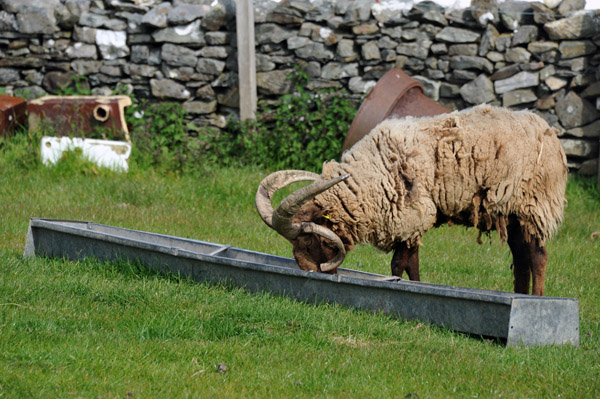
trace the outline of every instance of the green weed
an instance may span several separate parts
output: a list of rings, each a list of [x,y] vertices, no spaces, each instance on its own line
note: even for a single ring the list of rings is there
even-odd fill
[[[73,75],[66,84],[60,87],[56,94],[59,95],[65,96],[88,95],[92,95],[93,93],[91,89],[86,76],[82,75]]]

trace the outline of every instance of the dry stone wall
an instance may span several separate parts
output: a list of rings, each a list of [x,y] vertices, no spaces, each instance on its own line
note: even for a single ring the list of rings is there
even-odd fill
[[[474,0],[469,10],[446,10],[431,2],[421,2],[407,9],[400,0],[254,0],[257,81],[260,99],[268,101],[292,90],[287,75],[298,65],[312,78],[309,89],[331,88],[342,89],[358,103],[382,75],[392,67],[400,67],[422,83],[428,96],[452,109],[459,109],[482,103],[533,109],[561,131],[561,141],[568,155],[570,166],[584,174],[597,174],[600,122],[600,11],[582,11],[585,4],[582,0],[554,1],[552,9],[542,3],[508,2],[497,4],[495,0]],[[97,94],[109,94],[119,85],[140,97],[181,102],[195,125],[224,128],[228,116],[237,114],[238,103],[235,4],[233,0],[49,0],[0,0],[0,85],[7,93],[32,98],[54,92],[74,75],[84,75],[92,91]]]

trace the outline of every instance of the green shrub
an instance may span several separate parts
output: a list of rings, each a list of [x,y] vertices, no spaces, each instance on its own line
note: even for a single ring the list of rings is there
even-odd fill
[[[207,141],[210,146],[210,152],[206,156],[215,162],[227,164],[254,165],[274,169],[292,168],[311,170],[320,170],[323,161],[334,159],[339,157],[344,139],[356,111],[355,106],[338,92],[324,90],[315,93],[305,90],[310,78],[303,72],[298,70],[288,78],[294,79],[295,93],[280,96],[273,109],[266,107],[261,114],[270,117],[270,120],[262,119],[246,122],[230,121],[228,128],[220,135],[208,136]]]
[[[69,82],[59,88],[56,94],[64,96],[85,95],[93,95],[92,91],[90,88],[87,77],[83,75],[74,75],[69,78]]]
[[[169,169],[181,167],[186,157],[180,157],[187,136],[184,118],[185,113],[180,104],[168,102],[164,103],[150,103],[142,101],[138,106],[128,112],[127,122],[130,128],[130,134],[134,148],[132,156],[141,168],[157,166]]]

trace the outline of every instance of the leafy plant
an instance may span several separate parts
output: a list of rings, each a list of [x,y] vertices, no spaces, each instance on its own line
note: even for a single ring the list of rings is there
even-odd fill
[[[135,150],[132,154],[139,166],[143,168],[154,166],[172,170],[181,170],[190,158],[187,148],[189,138],[186,130],[185,119],[185,112],[179,103],[168,102],[160,103],[150,103],[143,101],[132,107],[126,108],[126,119],[130,129],[130,133]]]
[[[93,95],[92,91],[90,88],[87,77],[82,75],[74,75],[69,78],[69,82],[61,86],[59,90],[57,90],[57,95],[71,96],[74,95]]]
[[[327,90],[312,92],[306,89],[310,78],[302,71],[298,69],[287,78],[293,80],[295,91],[280,97],[273,108],[265,107],[263,114],[266,118],[248,122],[230,121],[228,128],[223,134],[206,138],[211,147],[210,154],[206,155],[214,161],[227,164],[256,165],[269,168],[294,168],[312,170],[319,170],[323,161],[337,158],[340,154],[343,141],[356,110],[353,104],[338,92]]]

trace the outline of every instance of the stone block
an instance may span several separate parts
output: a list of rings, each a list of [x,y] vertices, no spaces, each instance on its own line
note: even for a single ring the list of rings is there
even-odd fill
[[[584,158],[598,158],[598,143],[595,139],[594,141],[579,139],[573,139],[561,137],[559,140],[564,150],[567,157],[572,156]]]
[[[455,69],[473,69],[481,71],[490,74],[493,72],[494,68],[493,64],[487,59],[482,57],[457,55],[458,56],[453,56],[450,60],[450,68]]]
[[[557,101],[555,108],[556,113],[560,120],[562,125],[567,129],[586,125],[597,119],[600,115],[593,105],[586,100],[582,98],[572,91],[570,91],[567,95]]]
[[[502,105],[505,107],[512,107],[512,106],[535,102],[538,99],[533,90],[529,89],[522,89],[513,91],[502,94]]]
[[[352,32],[356,35],[371,35],[376,33],[379,32],[379,27],[377,24],[373,23],[371,24],[363,24],[355,26],[352,27]]]
[[[395,50],[397,54],[406,55],[406,56],[418,58],[423,60],[427,58],[429,54],[429,49],[432,45],[432,41],[428,39],[424,39],[416,42],[401,43],[397,46]]]
[[[142,23],[150,26],[154,28],[166,28],[168,25],[168,16],[169,12],[172,8],[171,4],[167,2],[164,2],[152,8],[144,15],[142,19]]]
[[[358,94],[364,94],[369,92],[371,88],[376,85],[376,80],[364,80],[359,76],[350,78],[348,85],[351,92]]]
[[[587,86],[581,94],[583,98],[592,97],[600,97],[600,80],[595,82],[588,85]]]
[[[577,171],[579,175],[591,177],[592,176],[597,176],[598,174],[599,169],[598,164],[599,160],[596,158],[592,159],[590,159],[583,161]]]
[[[596,53],[597,48],[592,41],[588,40],[580,40],[578,41],[561,41],[559,46],[559,50],[562,59],[567,59],[579,57]]]
[[[326,48],[323,43],[312,42],[303,47],[294,50],[295,54],[299,57],[303,59],[309,60],[313,60],[323,62],[331,60],[334,58],[334,53]]]
[[[200,27],[201,21],[199,20],[195,20],[189,24],[166,28],[153,31],[151,35],[155,42],[168,42],[178,44],[189,44],[197,46],[201,46],[205,44],[204,34]]]
[[[291,73],[293,73],[294,69],[289,69],[285,70],[280,70],[257,73],[257,86],[260,91],[267,94],[280,95],[288,93],[292,88],[292,82],[286,77]]]
[[[525,48],[519,47],[514,47],[506,50],[505,55],[505,61],[518,64],[521,63],[527,63],[530,61],[531,55]]]
[[[369,41],[361,46],[361,54],[363,59],[368,61],[369,60],[377,60],[381,59],[381,56],[377,42],[373,41]]]
[[[544,81],[549,88],[553,91],[556,91],[566,86],[568,83],[566,80],[555,76],[551,76],[547,78]]]
[[[583,138],[595,138],[600,137],[600,119],[587,125],[570,129],[565,132],[572,136]]]
[[[451,27],[444,27],[435,37],[436,39],[444,42],[455,43],[467,43],[476,42],[480,38],[480,34],[466,29]]]
[[[192,50],[184,46],[177,45],[169,43],[164,43],[161,49],[161,59],[169,65],[176,66],[189,66],[194,67],[197,62],[197,58],[196,53]]]
[[[485,76],[485,74],[481,74],[475,79],[463,85],[460,89],[460,95],[467,103],[476,104],[488,103],[496,98],[494,91],[494,85],[490,79]]]
[[[206,58],[201,58],[197,60],[196,69],[198,72],[211,75],[219,75],[224,71],[226,64],[224,61]]]
[[[467,44],[453,44],[448,47],[448,55],[455,56],[453,55],[468,56],[477,56],[478,48],[477,44],[471,43]]]
[[[285,29],[276,24],[270,23],[260,24],[255,27],[255,31],[256,43],[258,44],[275,43],[275,44],[280,43],[296,35],[295,33],[287,29]]]
[[[80,42],[76,42],[73,46],[68,47],[65,52],[68,57],[73,59],[82,58],[93,59],[97,59],[97,50],[95,45],[91,44],[85,44]]]
[[[502,94],[513,90],[530,87],[536,87],[539,83],[539,74],[534,72],[522,71],[508,78],[496,80],[494,83],[494,87],[497,94]]]
[[[558,48],[558,43],[550,41],[534,41],[536,42],[532,42],[528,43],[527,48],[528,51],[535,54],[539,54],[547,52],[551,50],[557,50]]]
[[[498,31],[493,24],[487,24],[485,31],[481,38],[479,45],[478,56],[484,56],[490,51],[495,49],[495,45],[496,39],[499,35]]]
[[[19,70],[12,68],[1,68],[0,66],[0,85],[5,85],[10,84],[15,81],[17,81],[20,79],[20,75]]]
[[[54,9],[49,7],[28,6],[24,6],[19,8],[16,18],[20,33],[29,34],[53,34],[59,30],[54,13]]]
[[[73,39],[77,41],[91,44],[95,44],[96,32],[98,29],[84,26],[75,26],[73,33]]]
[[[499,10],[500,20],[506,29],[510,31],[516,31],[520,26],[530,24],[533,22],[533,15],[531,6],[529,2],[521,1],[508,1],[500,4],[498,8]]]
[[[182,108],[187,112],[193,114],[209,114],[217,111],[217,100],[207,102],[199,101],[194,101],[186,102],[182,104]]]
[[[537,38],[538,34],[538,27],[534,25],[523,25],[518,28],[513,34],[511,45],[516,46],[529,43],[533,41]]]
[[[202,4],[178,4],[167,11],[167,19],[168,23],[175,25],[187,24],[199,18],[203,17],[207,14],[210,9],[210,6]]]
[[[130,52],[129,48],[127,45],[127,34],[123,31],[115,31],[100,29],[96,30],[96,43],[104,60],[111,60],[128,56]]]
[[[186,100],[191,97],[191,93],[183,85],[178,83],[173,80],[169,79],[151,79],[150,82],[151,91],[153,96],[160,99]]]
[[[201,57],[213,58],[218,59],[224,59],[228,57],[231,52],[231,48],[224,46],[206,46],[198,51],[197,55]]]
[[[342,64],[334,62],[331,62],[322,67],[321,78],[328,80],[339,80],[343,78],[352,77],[357,77],[359,74],[358,68],[358,64],[355,63],[351,64]]]
[[[551,40],[573,40],[592,37],[600,33],[600,15],[598,15],[592,11],[579,13],[551,22],[545,24],[544,29]]]

